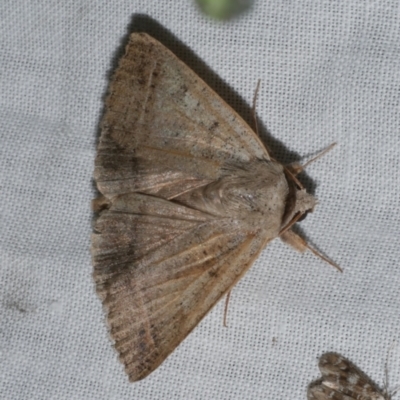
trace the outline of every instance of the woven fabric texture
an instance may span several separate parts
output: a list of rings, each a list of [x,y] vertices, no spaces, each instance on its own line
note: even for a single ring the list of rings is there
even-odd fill
[[[319,376],[317,357],[328,351],[336,351],[350,359],[382,386],[387,352],[393,341],[399,339],[400,311],[400,10],[398,0],[300,1],[256,1],[248,12],[228,22],[217,22],[201,14],[193,0],[49,1],[2,0],[0,7],[0,281],[0,399],[116,399],[241,399],[306,399],[307,385]],[[226,329],[222,325],[224,305],[221,301],[158,370],[141,382],[129,383],[110,341],[101,304],[95,292],[91,274],[90,239],[93,215],[89,204],[96,193],[92,173],[103,103],[110,77],[131,31],[145,31],[166,45],[215,90],[218,94],[252,125],[251,104],[257,81],[262,79],[257,105],[260,135],[278,160],[284,163],[305,159],[337,141],[338,147],[307,169],[300,179],[320,200],[315,212],[300,223],[299,232],[344,269],[343,275],[311,254],[299,254],[278,240],[271,243],[232,293]],[[394,385],[400,381],[400,347],[395,345],[389,363],[389,375]]]

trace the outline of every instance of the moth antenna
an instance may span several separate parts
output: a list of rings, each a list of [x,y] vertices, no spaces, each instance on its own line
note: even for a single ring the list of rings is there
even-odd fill
[[[225,302],[224,314],[223,321],[223,326],[226,327],[227,327],[227,316],[229,300],[230,300],[231,291],[230,290],[227,294]]]
[[[291,246],[300,252],[304,252],[307,249],[311,251],[312,253],[340,271],[340,272],[344,272],[338,265],[309,245],[305,240],[290,229],[285,229],[281,232],[280,236],[283,241]]]
[[[397,394],[400,388],[400,385],[398,386],[390,393],[389,398],[390,399]]]
[[[326,154],[334,148],[337,144],[336,142],[335,142],[330,145],[324,150],[319,154],[307,162],[303,165],[303,169],[304,169],[313,162],[317,160]]]
[[[343,272],[342,268],[338,265],[322,254],[315,249],[308,245],[308,243],[306,243],[306,247],[315,255],[335,268],[340,272]]]
[[[293,180],[298,187],[300,189],[304,189],[304,187],[301,183],[296,177],[296,173],[293,173],[291,166],[284,166],[285,173]]]
[[[258,127],[258,125],[256,113],[256,104],[259,90],[261,81],[261,79],[259,79],[257,83],[257,84],[253,99],[252,111],[254,122],[255,131],[257,135],[258,136],[259,136]]]
[[[385,364],[384,373],[384,390],[387,395],[388,393],[389,382],[388,371],[388,366],[390,354],[390,352],[393,347],[393,342],[387,353]]]
[[[335,147],[337,143],[335,142],[334,142],[316,156],[302,165],[301,164],[296,162],[289,165],[285,167],[290,170],[293,175],[297,175],[307,168],[310,164],[317,160],[333,149],[333,147]]]
[[[390,356],[396,344],[396,341],[393,341],[393,342],[389,349],[388,350],[385,364],[385,368],[384,387],[384,391],[386,395],[387,395],[389,399],[397,393],[400,388],[400,386],[397,386],[390,394],[389,391],[389,362]]]

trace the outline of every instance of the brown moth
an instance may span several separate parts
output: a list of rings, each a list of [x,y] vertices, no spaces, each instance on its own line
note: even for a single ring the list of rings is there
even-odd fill
[[[395,393],[389,393],[386,388],[382,391],[361,371],[348,360],[338,354],[332,353],[328,353],[321,356],[319,363],[319,368],[322,374],[322,378],[310,386],[308,390],[308,400],[390,400]]]
[[[317,200],[305,191],[295,176],[299,169],[285,167],[272,158],[258,137],[240,117],[190,69],[165,47],[145,33],[133,33],[110,85],[95,164],[94,176],[101,196],[93,202],[93,208],[99,213],[92,238],[92,251],[96,288],[107,310],[110,333],[130,380],[135,381],[144,378],[158,367],[224,295],[228,293],[248,269],[268,242],[279,236],[303,252],[308,247],[307,243],[291,231],[290,227],[303,215],[314,208]]]

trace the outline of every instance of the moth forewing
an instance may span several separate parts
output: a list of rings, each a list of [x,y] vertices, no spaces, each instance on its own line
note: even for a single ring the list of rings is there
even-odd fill
[[[380,390],[376,384],[363,372],[347,359],[335,353],[326,353],[320,357],[319,364],[319,368],[323,377],[311,384],[308,389],[308,400],[329,400],[333,399],[342,400],[391,400],[392,396],[386,390]]]
[[[259,138],[233,110],[192,71],[158,41],[143,33],[133,33],[110,85],[96,158],[94,176],[101,196],[94,204],[98,215],[92,240],[92,252],[96,289],[106,307],[111,336],[131,381],[142,379],[158,367],[191,331],[224,294],[230,291],[251,265],[267,243],[289,229],[300,216],[315,206],[315,200],[281,164],[271,158]]]

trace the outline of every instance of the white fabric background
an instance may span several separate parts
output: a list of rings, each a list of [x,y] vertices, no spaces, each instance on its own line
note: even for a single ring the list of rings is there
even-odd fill
[[[334,0],[257,1],[251,12],[228,23],[217,23],[200,14],[191,0],[56,1],[1,0],[0,9],[0,104],[0,399],[306,399],[307,385],[319,376],[316,358],[326,351],[336,351],[348,357],[382,385],[386,354],[393,340],[399,340],[400,304],[400,191],[399,164],[400,142],[400,10],[398,0]],[[286,163],[317,152],[336,140],[338,147],[309,168],[302,182],[319,197],[319,207],[301,223],[301,231],[314,244],[344,268],[343,275],[310,254],[300,255],[276,239],[232,292],[227,329],[222,326],[223,302],[218,305],[160,368],[143,381],[130,385],[108,337],[101,305],[95,293],[91,275],[90,240],[92,214],[89,201],[95,196],[92,175],[98,125],[110,74],[131,31],[146,31],[165,44],[189,65],[251,124],[250,109],[257,79],[263,79],[257,106],[261,133],[278,159]],[[388,367],[393,384],[400,382],[400,349],[395,347]]]

